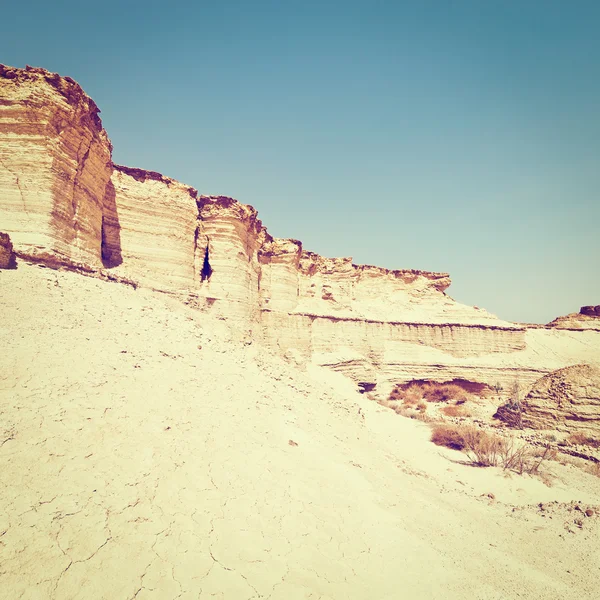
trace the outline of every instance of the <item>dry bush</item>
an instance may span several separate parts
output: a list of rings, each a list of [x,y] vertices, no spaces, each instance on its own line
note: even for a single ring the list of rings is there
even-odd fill
[[[580,432],[571,434],[567,439],[567,442],[572,445],[583,445],[591,447],[596,449],[600,449],[600,440],[584,434]]]
[[[401,400],[403,399],[403,394],[398,389],[394,388],[390,394],[388,399],[392,401]]]
[[[404,406],[416,406],[422,403],[423,399],[421,395],[412,390],[408,390],[404,395],[402,399]]]
[[[554,460],[558,453],[548,445],[540,449],[532,447],[525,443],[517,444],[513,438],[509,438],[505,443],[505,448],[502,455],[502,468],[514,471],[520,474],[526,473],[531,474],[539,474],[540,468],[543,462],[549,460]]]
[[[465,446],[464,451],[472,463],[479,466],[497,466],[505,448],[505,444],[504,439],[498,436],[487,432],[474,426],[461,427],[461,433],[465,441]]]
[[[394,410],[398,414],[404,417],[421,421],[427,423],[434,421],[424,410],[419,410],[415,407],[406,407],[402,405],[398,405]]]
[[[441,411],[445,416],[454,417],[470,417],[471,413],[464,406],[462,402],[460,405],[449,405],[442,407]]]
[[[460,387],[455,384],[432,384],[426,388],[423,393],[423,397],[430,402],[446,402],[450,400],[465,403],[469,398],[466,392]]]
[[[540,450],[525,443],[518,442],[513,438],[504,438],[474,426],[462,426],[438,425],[432,431],[431,441],[437,445],[463,451],[473,465],[485,467],[492,466],[500,466],[504,469],[514,471],[518,473],[539,474],[540,468],[544,461],[556,458],[556,452],[547,446]]]
[[[389,400],[400,400],[404,402],[408,405],[416,405],[423,399],[430,402],[446,402],[453,399],[457,404],[464,403],[472,397],[470,392],[466,390],[457,383],[442,383],[420,380],[415,380],[410,382],[396,385],[390,394]]]
[[[456,450],[463,450],[465,447],[465,441],[459,429],[453,426],[445,425],[437,425],[432,429],[431,440],[434,444]]]
[[[455,378],[445,383],[453,384],[459,387],[472,396],[484,397],[488,397],[494,393],[494,388],[487,384],[468,380],[460,378]]]
[[[425,415],[425,411],[418,406],[406,405],[397,400],[379,400],[378,404],[392,410],[397,414],[402,416],[427,422],[429,422],[431,419]]]
[[[402,401],[407,405],[416,404],[422,400],[423,398],[422,392],[418,388],[412,387],[405,389],[400,389],[397,387],[392,390],[389,397],[390,400]]]

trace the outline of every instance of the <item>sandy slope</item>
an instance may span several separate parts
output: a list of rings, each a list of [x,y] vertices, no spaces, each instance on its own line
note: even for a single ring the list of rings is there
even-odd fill
[[[342,377],[316,368],[301,373],[252,344],[234,345],[226,322],[209,318],[166,297],[77,275],[24,265],[0,276],[0,598],[84,599],[259,598],[285,599],[510,598],[595,598],[600,567],[599,517],[583,518],[581,529],[573,521],[582,515],[567,504],[550,504],[540,511],[537,502],[578,500],[584,506],[600,504],[600,479],[575,471],[561,470],[551,489],[539,481],[461,465],[462,455],[429,444],[427,426],[401,418],[358,395]]]

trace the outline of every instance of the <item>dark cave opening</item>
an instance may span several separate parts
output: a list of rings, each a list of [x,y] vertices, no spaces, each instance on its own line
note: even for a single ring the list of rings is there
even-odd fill
[[[209,257],[209,249],[207,244],[204,258],[203,265],[201,272],[201,281],[203,282],[209,280],[212,274],[213,270],[210,264]]]

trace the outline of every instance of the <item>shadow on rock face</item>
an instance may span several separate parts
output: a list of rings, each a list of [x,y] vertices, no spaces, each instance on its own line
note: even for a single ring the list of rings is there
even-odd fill
[[[0,231],[0,269],[16,269],[17,267],[16,256],[13,250],[13,246],[9,235]]]
[[[103,203],[102,231],[101,252],[103,267],[110,268],[118,266],[123,262],[121,251],[120,225],[116,203],[116,193],[112,181],[109,181],[106,188]]]

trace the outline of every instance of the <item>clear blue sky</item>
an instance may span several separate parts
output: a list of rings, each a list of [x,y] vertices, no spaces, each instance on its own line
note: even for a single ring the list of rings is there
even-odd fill
[[[114,162],[163,172],[206,193],[229,195],[256,207],[272,235],[302,239],[305,248],[329,256],[353,256],[356,263],[451,272],[453,284],[448,293],[460,301],[485,307],[505,319],[544,322],[588,304],[600,304],[600,2],[573,0],[260,1],[143,2],[10,2],[3,5],[0,61],[13,66],[36,65],[75,78],[101,107],[104,124],[114,144]]]

